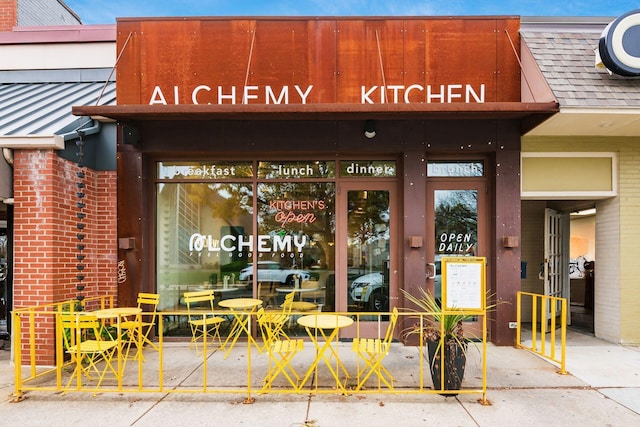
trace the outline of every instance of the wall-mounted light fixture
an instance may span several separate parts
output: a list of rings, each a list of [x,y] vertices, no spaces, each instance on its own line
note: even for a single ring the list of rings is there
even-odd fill
[[[376,136],[375,124],[375,120],[366,120],[365,122],[364,129],[364,136],[370,139]]]

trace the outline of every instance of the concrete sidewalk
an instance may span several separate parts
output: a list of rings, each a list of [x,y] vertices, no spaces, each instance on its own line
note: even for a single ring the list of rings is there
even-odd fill
[[[0,385],[5,397],[0,404],[0,425],[41,426],[73,426],[77,425],[108,426],[209,425],[232,426],[411,426],[431,425],[454,426],[496,426],[507,425],[530,426],[621,426],[640,425],[640,347],[625,347],[605,342],[588,335],[570,331],[568,335],[567,356],[568,375],[559,375],[557,366],[529,352],[509,347],[488,346],[487,363],[488,399],[492,405],[480,405],[478,394],[463,394],[453,397],[434,395],[389,395],[355,394],[350,396],[301,394],[297,395],[268,394],[255,396],[254,404],[243,404],[244,396],[229,394],[128,394],[107,393],[96,396],[83,393],[56,394],[51,392],[28,392],[24,401],[11,404],[13,388],[13,368],[9,362],[10,351],[0,350]],[[481,385],[481,372],[477,355],[471,350],[463,387]],[[385,364],[402,364],[419,355],[416,349],[398,344],[398,351],[392,351]],[[230,367],[222,375],[235,375],[246,372],[246,361],[232,356],[228,362],[238,364],[238,371]],[[196,381],[188,372],[168,379],[177,383]]]

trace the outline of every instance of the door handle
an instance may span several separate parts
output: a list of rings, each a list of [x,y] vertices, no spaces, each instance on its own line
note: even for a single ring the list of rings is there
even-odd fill
[[[435,263],[427,263],[426,266],[426,279],[435,279],[436,273],[436,267]]]

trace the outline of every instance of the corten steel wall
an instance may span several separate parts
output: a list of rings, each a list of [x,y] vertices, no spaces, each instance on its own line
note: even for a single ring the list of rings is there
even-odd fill
[[[77,296],[77,247],[78,219],[76,173],[79,169],[76,164],[60,158],[51,150],[16,150],[14,154],[14,213],[15,217],[14,238],[14,309],[73,299]],[[115,171],[97,172],[85,168],[85,179],[84,198],[86,218],[81,221],[86,225],[82,232],[86,235],[84,255],[84,296],[115,295],[117,291],[116,276],[116,177]],[[54,363],[54,325],[37,324],[38,364],[46,365]]]
[[[455,19],[443,18],[372,19],[326,18],[311,19],[297,18],[226,19],[222,18],[117,20],[117,50],[122,53],[117,69],[117,93],[119,105],[139,104],[148,106],[156,85],[160,85],[168,104],[192,104],[191,91],[200,85],[209,85],[213,91],[199,91],[200,103],[217,103],[217,98],[213,96],[220,85],[228,95],[231,86],[258,86],[251,104],[265,104],[264,86],[298,85],[303,88],[314,85],[306,104],[361,103],[361,86],[471,84],[475,87],[486,84],[486,102],[520,101],[520,85],[519,66],[513,51],[519,49],[519,18],[477,18]],[[415,90],[410,93],[409,102],[424,102],[425,92]],[[174,85],[179,87],[177,102],[174,94]],[[290,103],[301,103],[291,95]]]

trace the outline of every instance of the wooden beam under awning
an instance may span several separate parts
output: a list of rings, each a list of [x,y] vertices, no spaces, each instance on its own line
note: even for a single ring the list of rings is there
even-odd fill
[[[434,119],[447,120],[470,119],[527,119],[535,121],[543,121],[559,111],[558,102],[536,103],[504,102],[470,104],[463,103],[437,104],[412,103],[408,104],[321,104],[251,105],[128,105],[76,106],[72,107],[72,113],[77,116],[90,116],[95,119],[109,119],[118,121],[201,120],[364,120],[368,119],[385,120],[425,120]]]

